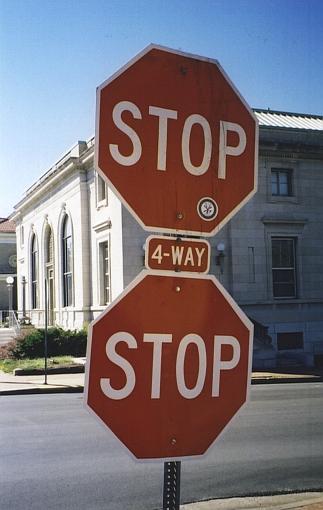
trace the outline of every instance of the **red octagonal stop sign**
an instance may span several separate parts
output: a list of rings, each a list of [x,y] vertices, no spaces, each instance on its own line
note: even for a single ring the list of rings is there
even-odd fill
[[[138,458],[178,458],[203,454],[246,401],[251,371],[252,343],[252,324],[213,276],[196,277],[192,275],[160,275],[143,271],[139,276],[91,327],[88,349],[86,376],[86,405],[122,442]]]
[[[237,212],[256,191],[257,179],[258,129],[256,117],[216,61],[154,46],[150,46],[98,88],[97,95],[96,166],[141,225],[147,230],[188,234],[213,235]]]

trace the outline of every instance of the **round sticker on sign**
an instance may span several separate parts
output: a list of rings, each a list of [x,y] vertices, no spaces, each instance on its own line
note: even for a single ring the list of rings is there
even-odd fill
[[[201,199],[198,203],[197,208],[198,213],[201,218],[206,221],[210,221],[212,220],[217,216],[218,212],[218,207],[216,203],[213,199],[209,197],[206,197]]]

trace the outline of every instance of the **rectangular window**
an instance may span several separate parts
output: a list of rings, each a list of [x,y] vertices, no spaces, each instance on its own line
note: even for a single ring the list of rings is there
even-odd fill
[[[98,206],[107,205],[107,185],[103,178],[101,176],[97,174],[97,178],[96,182],[97,188],[97,204]]]
[[[248,257],[249,277],[249,283],[255,283],[255,260],[254,247],[248,247]]]
[[[63,306],[65,307],[73,305],[73,247],[72,228],[70,218],[66,215],[64,220],[63,227],[62,249],[63,251],[62,255],[63,283]]]
[[[277,333],[277,346],[278,350],[286,350],[303,349],[303,333],[301,332],[287,332],[283,333]]]
[[[64,301],[63,305],[64,307],[71,306],[72,304],[72,274],[70,273],[65,273],[64,276]]]
[[[20,230],[20,246],[23,247],[24,245],[24,227],[25,226],[21,225]]]
[[[37,281],[32,281],[32,308],[34,309],[38,308],[38,292]]]
[[[292,196],[293,192],[292,191],[292,169],[272,169],[271,174],[271,186],[272,196]]]
[[[296,257],[295,248],[296,240],[293,238],[272,238],[272,270],[273,292],[274,298],[296,298],[297,293],[296,284]]]
[[[111,302],[111,293],[110,270],[110,246],[108,241],[99,244],[100,266],[100,304],[105,305]]]

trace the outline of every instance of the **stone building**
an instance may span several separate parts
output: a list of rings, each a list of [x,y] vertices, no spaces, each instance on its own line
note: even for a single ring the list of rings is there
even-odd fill
[[[9,309],[9,291],[7,287],[7,278],[11,276],[14,280],[12,291],[12,305],[14,309],[17,307],[16,296],[16,227],[14,222],[6,218],[0,218],[0,312],[7,312]],[[2,318],[0,316],[0,323]]]
[[[248,315],[256,322],[255,331],[261,331],[260,324],[268,328],[266,333],[271,339],[275,359],[279,365],[290,359],[311,365],[322,362],[323,346],[323,212],[323,117],[311,116],[256,110],[259,123],[259,162],[258,191],[253,198],[220,233],[228,249],[223,283]],[[258,363],[263,356],[265,365],[270,363],[270,351],[260,349]]]
[[[322,362],[323,348],[323,117],[261,110],[255,110],[260,126],[258,192],[249,202],[217,235],[210,239],[212,249],[210,270],[222,283],[255,324],[255,363],[259,366],[272,366],[288,360],[300,361],[309,365]],[[126,210],[94,169],[94,138],[86,142],[79,142],[36,182],[27,190],[12,216],[17,226],[18,281],[27,283],[18,285],[18,307],[21,312],[23,304],[35,325],[44,325],[45,291],[45,279],[48,283],[49,322],[68,328],[80,328],[98,315],[144,267],[144,245],[147,235]]]

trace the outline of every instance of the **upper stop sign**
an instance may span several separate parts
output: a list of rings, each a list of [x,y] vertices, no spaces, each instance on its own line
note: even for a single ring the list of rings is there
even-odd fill
[[[110,185],[142,226],[147,230],[212,236],[255,194],[257,183],[258,125],[254,114],[216,61],[151,45],[97,89],[97,110],[95,160],[97,170],[108,179]]]
[[[88,346],[85,395],[86,405],[122,442],[139,459],[179,458],[204,454],[209,447],[246,401],[251,373],[252,343],[252,324],[214,277],[205,275],[201,278],[195,274],[171,274],[165,275],[143,271],[131,285],[108,308],[91,326]]]

